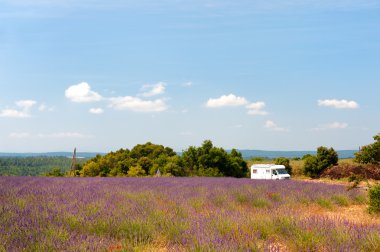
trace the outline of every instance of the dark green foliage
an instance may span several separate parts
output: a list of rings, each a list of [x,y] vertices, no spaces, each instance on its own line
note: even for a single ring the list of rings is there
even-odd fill
[[[38,176],[48,172],[52,169],[57,167],[61,169],[62,172],[66,172],[70,167],[72,162],[71,158],[63,157],[47,157],[41,156],[39,157],[4,157],[0,158],[0,175],[2,176],[6,175],[11,176]],[[76,159],[80,166],[80,164],[86,161],[86,159]]]
[[[131,151],[127,150],[121,149],[116,152],[112,152],[102,157],[98,155],[84,164],[80,174],[83,176],[134,176],[155,175],[159,169],[162,175],[169,176],[223,176],[242,177],[246,176],[248,169],[246,162],[243,159],[241,153],[233,149],[229,154],[221,148],[214,147],[211,141],[206,140],[201,147],[190,147],[183,153],[182,157],[176,155],[176,153],[170,148],[150,143],[136,145]]]
[[[182,157],[182,164],[187,175],[191,175],[204,176],[222,176],[241,177],[245,177],[248,171],[247,164],[242,157],[241,153],[233,149],[229,155],[223,148],[214,147],[210,139],[203,142],[202,147],[196,147],[192,146],[183,152]]]
[[[326,169],[338,164],[338,155],[336,151],[332,148],[329,149],[325,147],[322,146],[317,149],[317,153],[318,165],[319,174],[325,170]]]
[[[316,157],[311,155],[304,159],[304,174],[307,176],[311,177],[315,177],[318,173],[318,161]]]
[[[380,185],[376,185],[369,189],[369,211],[375,213],[380,213]]]
[[[178,166],[179,160],[175,158],[177,154],[170,148],[148,142],[145,144],[136,145],[132,150],[125,149],[121,149],[115,152],[111,152],[104,156],[98,155],[84,164],[80,174],[83,176],[124,176],[126,175],[131,176],[154,175],[158,169],[165,174],[171,172],[176,175],[180,175],[179,167]],[[169,171],[165,172],[167,168]]]
[[[315,156],[309,156],[305,157],[304,161],[304,174],[313,178],[318,177],[322,172],[338,163],[338,155],[336,151],[332,148],[329,149],[325,147],[322,146],[317,149],[317,155]]]
[[[56,167],[54,168],[53,168],[49,171],[43,174],[45,176],[61,177],[65,175],[65,174],[61,169],[61,168]]]
[[[360,152],[355,153],[355,161],[359,163],[366,164],[379,164],[380,162],[380,134],[379,134],[375,136],[374,137],[375,142],[373,144],[367,145],[361,148]]]
[[[311,154],[307,154],[303,156],[302,159],[302,160],[306,160],[307,158],[313,156]]]
[[[276,159],[275,160],[275,164],[278,165],[284,165],[286,170],[287,170],[288,174],[292,175],[292,168],[290,164],[290,160],[288,158],[284,157],[280,157]]]

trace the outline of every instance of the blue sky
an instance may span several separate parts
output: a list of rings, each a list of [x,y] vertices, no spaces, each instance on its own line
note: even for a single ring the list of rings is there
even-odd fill
[[[372,137],[380,132],[380,98],[380,0],[281,0],[218,1],[206,0],[123,1],[77,0],[0,0],[0,152],[71,151],[75,146],[80,151],[94,151],[107,152],[149,141],[171,147],[179,151],[191,145],[200,145],[204,139],[211,139],[215,145],[227,148],[277,150],[314,150],[321,145],[338,149],[356,149],[362,145],[372,143]]]

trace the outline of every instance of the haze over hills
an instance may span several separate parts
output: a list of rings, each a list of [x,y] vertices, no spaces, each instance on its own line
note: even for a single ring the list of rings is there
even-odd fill
[[[37,157],[41,156],[46,157],[70,157],[70,159],[73,155],[73,152],[45,152],[41,153],[0,153],[0,157]],[[98,154],[103,155],[107,154],[105,153],[91,152],[77,152],[77,158],[90,158],[94,157]]]
[[[316,151],[275,151],[255,150],[237,150],[242,153],[243,157],[247,159],[257,157],[263,157],[267,158],[272,159],[280,157],[294,158],[298,157],[301,158],[305,155],[308,154],[312,155],[316,155]],[[356,156],[354,154],[358,151],[356,150],[337,150],[338,155],[340,159],[353,158]]]
[[[254,150],[237,150],[241,152],[244,158],[247,159],[258,157],[262,157],[272,159],[280,157],[294,158],[297,157],[303,158],[302,157],[307,154],[315,155],[317,151],[276,151]],[[72,157],[73,153],[71,152],[45,152],[43,153],[0,153],[0,157],[35,157],[39,156],[54,157]],[[348,158],[352,158],[356,155],[353,154],[358,150],[339,150],[337,151],[339,158],[343,159]],[[104,155],[107,153],[95,152],[77,152],[77,158],[90,158],[95,157],[97,154]],[[181,156],[181,151],[177,153]]]

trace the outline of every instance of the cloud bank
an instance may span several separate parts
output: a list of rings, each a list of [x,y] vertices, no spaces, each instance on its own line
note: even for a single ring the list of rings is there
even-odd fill
[[[331,122],[333,123],[324,124],[312,129],[312,131],[317,131],[334,130],[345,129],[349,126],[348,123],[344,122]]]
[[[167,106],[164,100],[160,99],[152,100],[143,100],[139,98],[130,96],[125,96],[123,97],[116,97],[110,98],[110,102],[109,107],[112,108],[119,110],[124,110],[126,109],[137,112],[161,112],[167,110]]]
[[[7,108],[0,111],[0,117],[13,118],[27,118],[31,117],[30,111],[35,104],[37,104],[37,102],[33,100],[18,100],[20,101],[16,101],[15,104],[19,109]]]
[[[249,102],[245,97],[240,97],[233,94],[228,94],[230,95],[222,95],[221,97],[217,98],[211,98],[207,101],[206,106],[206,107],[211,108],[232,107],[242,106],[246,105],[246,109],[248,109],[248,114],[251,115],[259,115],[261,116],[269,114],[264,109],[266,105],[265,102],[261,101],[250,103]]]
[[[160,112],[164,111],[168,109],[165,99],[156,99],[154,100],[144,99],[134,96],[103,97],[98,92],[92,91],[90,86],[87,82],[84,82],[71,86],[65,90],[65,94],[66,98],[73,102],[81,103],[92,102],[96,102],[103,101],[108,103],[108,107],[118,110],[128,110],[136,112]],[[144,85],[141,90],[143,91],[142,96],[145,97],[150,97],[160,95],[165,93],[166,84],[163,82],[158,82],[157,84],[151,85]],[[104,109],[99,107],[95,108],[90,108],[88,113],[96,114],[100,114],[104,113]]]

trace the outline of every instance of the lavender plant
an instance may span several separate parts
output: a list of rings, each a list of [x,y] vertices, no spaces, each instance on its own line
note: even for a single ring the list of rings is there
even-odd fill
[[[316,213],[308,213],[309,207],[319,207],[321,201],[329,202],[329,211],[337,211],[341,208],[356,204],[364,204],[362,192],[358,190],[347,191],[343,186],[294,181],[264,181],[228,178],[56,178],[34,177],[0,177],[0,251],[154,251],[158,250],[169,251],[375,251],[380,249],[380,225],[348,221],[343,218],[329,217]]]

